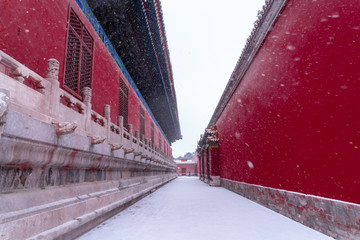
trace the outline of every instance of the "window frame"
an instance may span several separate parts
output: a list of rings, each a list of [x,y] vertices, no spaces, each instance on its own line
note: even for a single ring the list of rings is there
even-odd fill
[[[143,107],[141,105],[140,108],[140,127],[139,131],[140,133],[140,137],[144,135],[144,139],[145,137],[145,111]]]
[[[73,7],[69,6],[68,16],[67,21],[67,30],[65,51],[64,58],[64,71],[62,84],[62,88],[64,89],[79,99],[82,100],[81,80],[83,49],[84,47],[90,54],[90,64],[89,83],[88,87],[92,88],[94,59],[94,55],[95,43],[94,38],[77,13]],[[80,51],[79,51],[77,75],[77,91],[75,92],[70,86],[66,85],[67,70],[67,66],[69,54],[68,55],[69,46],[70,34],[73,34],[80,43],[79,47]],[[71,20],[72,12],[78,21],[81,25],[81,37],[77,32],[71,24]],[[83,32],[86,32],[88,36],[91,40],[91,48],[84,42],[83,37]]]
[[[160,152],[162,150],[161,146],[162,140],[161,132],[159,130],[159,146]]]
[[[127,86],[125,81],[120,76],[119,79],[119,83],[118,102],[118,114],[119,116],[123,116],[123,124],[126,128],[128,124],[128,111],[129,93],[129,87]],[[121,105],[122,104],[124,105]]]
[[[154,145],[155,141],[155,137],[154,139],[155,136],[154,131],[154,124],[152,120],[151,122],[151,141]]]

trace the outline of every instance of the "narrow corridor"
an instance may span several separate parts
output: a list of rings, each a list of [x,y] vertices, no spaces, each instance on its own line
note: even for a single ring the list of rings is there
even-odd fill
[[[212,187],[202,182],[196,177],[181,177],[174,180],[122,212],[81,237],[78,240],[96,240],[100,239],[113,240],[175,240],[179,239],[198,240],[218,240],[222,239],[227,240],[233,239],[250,240],[323,240],[331,238],[253,202],[221,187]]]

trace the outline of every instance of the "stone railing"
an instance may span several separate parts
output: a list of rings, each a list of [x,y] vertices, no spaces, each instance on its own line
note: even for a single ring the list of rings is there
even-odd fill
[[[86,86],[83,90],[83,102],[59,87],[58,75],[59,67],[59,62],[54,59],[48,59],[47,73],[45,79],[17,61],[2,51],[0,51],[0,63],[9,69],[9,74],[7,75],[0,72],[0,89],[2,94],[10,99],[8,106],[9,109],[31,117],[46,123],[56,125],[56,135],[63,135],[74,133],[88,137],[91,145],[106,144],[111,152],[122,150],[124,158],[131,159],[155,165],[166,165],[173,168],[177,167],[170,157],[158,150],[156,152],[152,143],[147,139],[142,136],[140,137],[138,131],[135,131],[135,135],[131,124],[125,127],[123,123],[123,117],[119,115],[118,124],[112,123],[110,117],[111,105],[104,105],[104,112],[103,116],[92,110],[91,98],[92,90]],[[31,82],[31,88],[24,83]]]

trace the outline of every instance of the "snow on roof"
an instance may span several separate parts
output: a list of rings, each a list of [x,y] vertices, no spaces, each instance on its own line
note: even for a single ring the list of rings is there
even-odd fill
[[[195,164],[197,163],[192,160],[183,161],[179,160],[175,160],[175,163],[178,165],[190,165]]]

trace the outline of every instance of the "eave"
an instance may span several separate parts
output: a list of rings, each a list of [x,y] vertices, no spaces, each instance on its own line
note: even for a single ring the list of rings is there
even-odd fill
[[[177,110],[177,106],[170,60],[162,17],[160,2],[158,0],[150,1],[145,1],[141,0],[135,1],[122,1],[120,5],[117,1],[108,0],[102,1],[88,0],[90,7],[101,24],[134,81],[170,142],[174,141],[181,138],[180,128]]]

